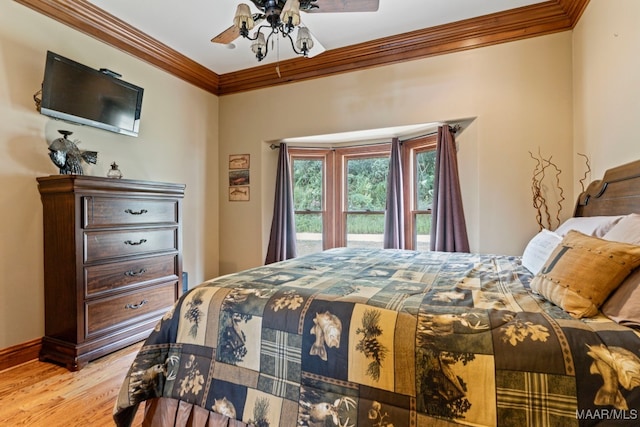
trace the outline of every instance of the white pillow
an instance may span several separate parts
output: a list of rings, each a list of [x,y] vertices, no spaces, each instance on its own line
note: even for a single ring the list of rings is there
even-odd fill
[[[562,241],[562,237],[554,232],[544,229],[532,238],[525,248],[522,258],[522,265],[535,275],[539,272],[557,245]]]
[[[559,226],[555,231],[558,234],[563,237],[571,230],[576,230],[586,235],[601,238],[615,225],[625,216],[603,216],[581,217],[573,217],[568,219]]]
[[[624,217],[603,236],[604,239],[614,241],[640,245],[640,215],[633,213]]]

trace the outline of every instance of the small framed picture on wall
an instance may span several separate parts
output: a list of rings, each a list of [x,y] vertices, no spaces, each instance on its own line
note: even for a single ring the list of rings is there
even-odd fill
[[[250,186],[233,186],[229,188],[229,201],[250,201]]]
[[[250,154],[233,154],[229,156],[229,169],[250,169]]]
[[[245,186],[250,184],[250,174],[249,170],[233,170],[229,172],[229,186]]]
[[[231,154],[229,157],[229,179],[228,183],[229,189],[229,201],[250,201],[250,154]]]

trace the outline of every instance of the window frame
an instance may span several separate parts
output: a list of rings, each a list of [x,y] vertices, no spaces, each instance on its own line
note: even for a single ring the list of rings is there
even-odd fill
[[[323,250],[338,247],[347,247],[347,223],[346,219],[348,214],[384,214],[384,211],[347,211],[347,164],[349,160],[378,157],[390,157],[391,143],[386,143],[351,146],[324,149],[320,148],[288,147],[292,177],[295,160],[322,160],[323,185],[322,204],[322,211],[294,211],[295,214],[302,213],[320,213],[322,217],[322,228]],[[407,249],[417,249],[416,215],[425,214],[432,214],[432,209],[422,210],[417,209],[417,168],[416,155],[422,152],[436,150],[437,134],[431,134],[402,142],[402,152],[404,168],[403,173],[403,194],[405,202],[404,215],[404,222],[405,244]]]
[[[310,211],[300,212],[294,210],[294,214],[315,213],[320,213],[322,218],[322,243],[323,251],[336,246],[334,236],[335,235],[334,226],[335,222],[334,220],[335,210],[333,197],[328,196],[334,193],[335,179],[330,172],[334,169],[335,157],[335,151],[328,149],[316,149],[288,148],[291,168],[290,175],[293,178],[293,168],[295,159],[304,160],[318,160],[322,162],[322,172],[323,176],[322,181],[323,185],[322,200],[322,207],[320,211]]]
[[[355,146],[336,149],[336,156],[340,164],[337,175],[336,188],[339,188],[340,193],[335,198],[339,203],[338,210],[336,210],[337,218],[336,227],[339,232],[336,236],[336,244],[340,247],[347,247],[347,214],[378,214],[382,213],[384,215],[385,211],[348,211],[347,188],[348,184],[347,177],[348,177],[347,166],[349,160],[365,159],[370,158],[390,156],[391,144],[386,143],[363,146]]]
[[[417,250],[417,231],[416,229],[417,215],[422,214],[427,214],[432,215],[432,209],[421,210],[417,209],[417,193],[418,189],[417,182],[417,168],[416,155],[423,152],[432,151],[436,151],[437,139],[437,135],[433,134],[403,142],[403,163],[404,167],[403,174],[404,189],[403,193],[405,202],[404,214],[405,230],[405,245],[407,249]]]

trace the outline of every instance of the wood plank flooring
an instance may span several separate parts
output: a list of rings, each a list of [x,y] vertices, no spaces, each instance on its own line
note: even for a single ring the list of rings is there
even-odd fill
[[[114,426],[112,412],[119,389],[131,363],[141,346],[139,343],[91,362],[79,372],[71,372],[63,367],[54,364],[37,361],[32,361],[0,372],[0,426],[72,427],[87,426],[95,427]],[[140,407],[133,425],[140,426],[142,418],[143,407]]]

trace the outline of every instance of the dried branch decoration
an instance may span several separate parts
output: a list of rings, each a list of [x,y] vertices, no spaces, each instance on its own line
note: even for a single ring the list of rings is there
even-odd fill
[[[533,206],[536,210],[536,220],[541,231],[543,228],[554,229],[552,226],[559,226],[561,222],[560,215],[562,208],[562,203],[565,199],[564,195],[564,191],[560,184],[561,169],[552,161],[552,155],[548,158],[544,158],[539,151],[537,157],[529,151],[530,156],[536,163],[533,171],[531,187],[532,193]],[[551,186],[558,191],[558,198],[555,203],[556,207],[553,212],[545,195],[546,191],[552,187],[546,187],[545,183],[551,179]],[[581,192],[585,192],[584,182],[590,174],[591,170],[589,159],[585,154],[578,153],[579,156],[584,157],[586,166],[586,170],[583,177],[579,181],[581,188]],[[548,173],[547,168],[552,168],[553,172]],[[552,214],[555,215],[552,221]]]
[[[591,169],[589,159],[587,155],[580,153],[576,153],[580,156],[585,158],[585,162],[586,168],[583,178],[580,179],[579,182],[581,186],[581,193],[584,193],[585,189],[584,182],[590,174],[591,173]]]
[[[560,215],[562,208],[562,203],[565,199],[564,195],[564,191],[560,184],[561,169],[552,161],[552,156],[544,158],[539,151],[537,157],[529,151],[530,157],[537,162],[533,172],[531,185],[532,191],[533,206],[536,210],[536,220],[541,231],[544,228],[551,229],[555,223],[560,224]],[[544,182],[547,175],[547,169],[551,167],[554,171],[552,175],[554,180],[553,185],[558,189],[559,197],[556,203],[557,207],[554,211],[554,217],[552,221],[552,212],[545,195],[545,186]]]

